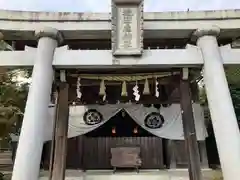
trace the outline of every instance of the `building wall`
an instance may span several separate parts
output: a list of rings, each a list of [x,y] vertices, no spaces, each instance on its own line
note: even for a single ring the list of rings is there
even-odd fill
[[[162,139],[157,137],[93,137],[77,136],[79,137],[72,138],[68,140],[67,165],[67,169],[113,169],[110,163],[111,155],[110,151],[111,147],[122,146],[141,146],[141,158],[143,163],[141,168],[146,169],[162,169],[166,166],[164,165],[163,152],[163,148]],[[48,169],[50,157],[51,143],[49,142],[45,144],[43,155],[43,161],[44,169]]]
[[[110,151],[111,147],[122,146],[141,146],[141,151],[140,155],[142,160],[142,164],[141,169],[154,169],[177,168],[188,168],[188,157],[185,148],[185,141],[173,141],[167,140],[153,136],[149,137],[93,137],[79,136],[72,138],[68,139],[67,164],[67,169],[112,169],[112,167],[110,163],[111,155]],[[44,146],[42,165],[43,169],[48,169],[49,167],[51,147],[51,143],[47,142]],[[204,142],[199,142],[199,148],[202,167],[208,167],[206,154],[202,153],[203,148],[202,143]]]

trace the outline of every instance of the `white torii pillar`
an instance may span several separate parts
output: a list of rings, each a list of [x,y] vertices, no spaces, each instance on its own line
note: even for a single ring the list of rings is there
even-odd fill
[[[221,55],[216,37],[220,34],[220,30],[218,27],[214,26],[207,29],[199,29],[195,31],[194,36],[198,38],[196,43],[201,50],[204,62],[204,78],[205,86],[211,117],[218,150],[223,174],[224,180],[232,180],[240,178],[240,135],[236,117],[230,94],[226,77],[223,64],[223,60]]]
[[[53,79],[53,72],[52,63],[54,55],[55,49],[62,40],[60,33],[55,29],[49,28],[45,28],[35,32],[36,36],[39,40],[37,50],[32,76],[32,82],[29,91],[26,105],[25,110],[21,132],[17,150],[15,162],[13,170],[12,180],[38,180],[39,178],[40,163],[42,154],[43,143],[44,139],[44,129],[47,118],[48,108]]]

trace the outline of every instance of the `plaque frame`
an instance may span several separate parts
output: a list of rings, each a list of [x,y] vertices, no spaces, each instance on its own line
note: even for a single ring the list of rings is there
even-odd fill
[[[115,56],[128,56],[130,55],[141,56],[143,52],[143,25],[144,21],[143,16],[143,8],[144,0],[112,0],[112,19],[111,17],[112,23],[112,30],[111,34],[112,46],[112,54]],[[119,27],[119,15],[118,13],[120,8],[125,8],[123,7],[128,8],[126,7],[136,8],[137,10],[137,15],[136,13],[137,19],[137,32],[131,32],[136,34],[136,41],[137,47],[133,48],[128,48],[122,49],[124,48],[119,48],[119,45],[121,40],[118,39],[119,35],[119,31],[122,31]]]

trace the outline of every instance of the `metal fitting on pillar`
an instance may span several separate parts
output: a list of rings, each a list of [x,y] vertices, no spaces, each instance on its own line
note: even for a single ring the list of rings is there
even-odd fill
[[[66,71],[64,70],[60,70],[60,81],[62,82],[66,82]]]
[[[40,29],[39,29],[35,31],[35,35],[38,40],[43,37],[47,37],[57,40],[59,46],[62,42],[63,44],[63,36],[61,32],[54,28],[49,27],[45,27]]]
[[[189,69],[186,67],[182,69],[182,79],[184,80],[188,80],[189,76]]]
[[[203,28],[201,28],[197,29],[194,33],[193,31],[192,37],[192,41],[196,42],[200,37],[207,36],[215,36],[215,37],[219,36],[220,32],[220,28],[217,26],[214,25],[209,27]]]

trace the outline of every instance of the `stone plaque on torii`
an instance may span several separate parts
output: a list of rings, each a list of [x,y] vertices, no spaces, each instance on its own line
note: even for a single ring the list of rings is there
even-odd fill
[[[138,56],[142,55],[143,47],[143,0],[112,0],[112,51],[114,56],[134,55],[138,55]]]

